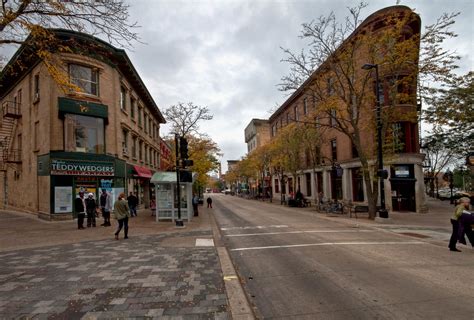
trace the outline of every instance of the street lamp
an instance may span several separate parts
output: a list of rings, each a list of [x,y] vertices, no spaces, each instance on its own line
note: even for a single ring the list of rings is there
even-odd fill
[[[453,186],[454,188],[453,181],[453,172],[448,168],[446,172],[446,176],[449,183],[450,193],[450,204],[453,204]]]
[[[381,109],[380,102],[379,87],[379,83],[378,64],[364,64],[361,69],[368,70],[375,69],[376,79],[376,113],[377,129],[378,151],[378,169],[377,176],[379,177],[380,189],[380,202],[381,206],[379,212],[379,218],[388,218],[388,211],[386,210],[385,199],[384,180],[387,176],[386,172],[383,168],[383,155],[382,132]]]

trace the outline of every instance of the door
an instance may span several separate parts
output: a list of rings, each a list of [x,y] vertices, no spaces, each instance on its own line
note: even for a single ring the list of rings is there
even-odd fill
[[[393,180],[393,178],[391,182],[392,192],[392,206],[394,211],[409,211],[416,212],[415,187],[415,180]]]

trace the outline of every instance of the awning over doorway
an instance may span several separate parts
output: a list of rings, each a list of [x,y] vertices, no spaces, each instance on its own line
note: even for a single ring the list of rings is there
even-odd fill
[[[146,178],[148,179],[152,177],[152,172],[148,168],[137,166],[133,166],[134,169],[136,173],[136,176],[142,178]]]

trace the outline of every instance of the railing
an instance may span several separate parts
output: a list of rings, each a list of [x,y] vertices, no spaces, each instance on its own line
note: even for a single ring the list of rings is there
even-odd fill
[[[21,105],[18,103],[7,101],[3,106],[2,113],[3,117],[4,117],[17,118],[15,119],[21,118],[21,114],[20,110]]]
[[[21,157],[21,149],[14,149],[10,150],[4,150],[3,153],[3,158],[4,162],[11,163],[20,163],[22,162]]]

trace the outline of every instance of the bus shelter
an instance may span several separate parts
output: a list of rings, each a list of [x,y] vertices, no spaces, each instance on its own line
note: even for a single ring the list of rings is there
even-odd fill
[[[176,172],[169,172],[159,171],[154,173],[150,181],[155,187],[156,215],[156,221],[165,220],[170,220],[175,221],[178,217],[178,208],[177,185]],[[191,221],[193,216],[192,199],[192,182],[180,182],[181,214],[181,219]],[[193,174],[193,182],[194,180],[195,174]]]

